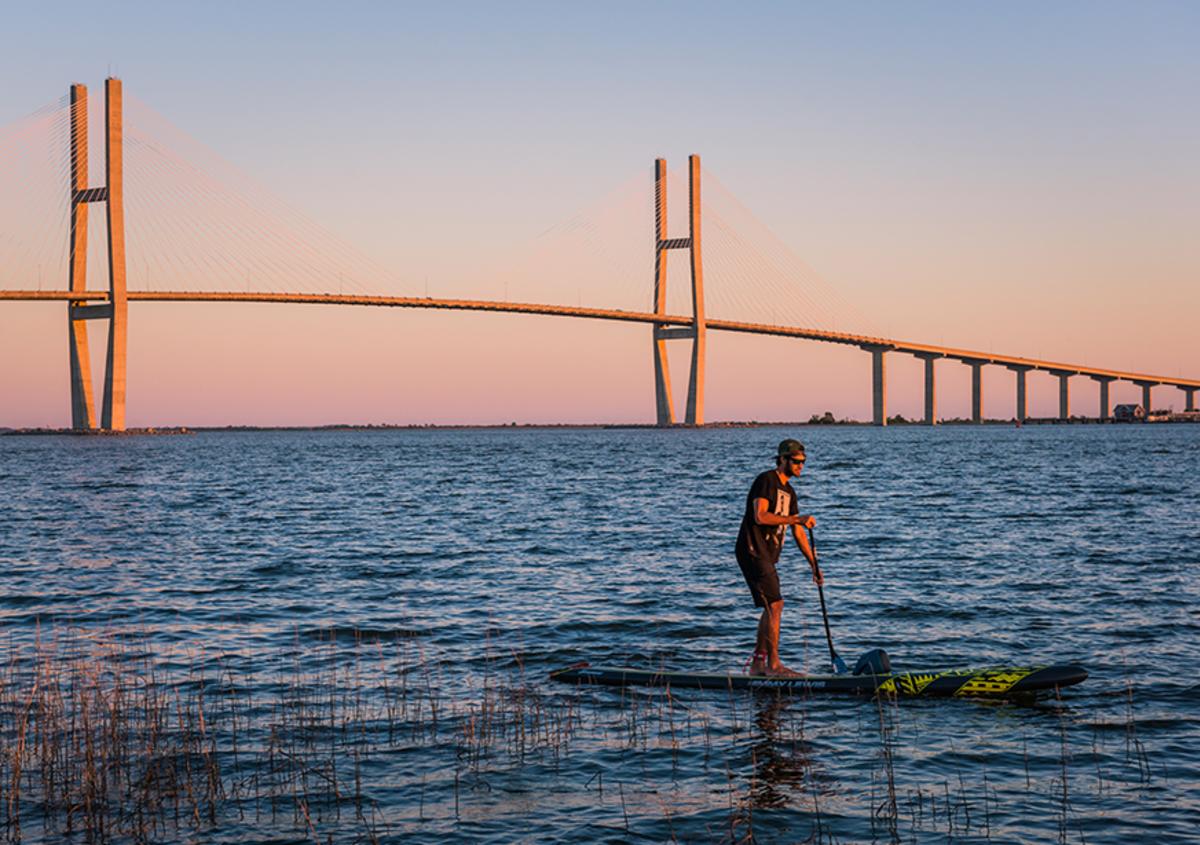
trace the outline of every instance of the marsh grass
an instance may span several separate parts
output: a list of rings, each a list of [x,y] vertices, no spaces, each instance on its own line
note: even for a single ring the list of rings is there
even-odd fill
[[[281,826],[305,832],[313,841],[324,841],[330,828],[356,827],[362,841],[377,841],[388,829],[369,776],[384,755],[437,747],[454,749],[453,801],[457,818],[462,790],[488,789],[486,775],[492,765],[519,766],[532,757],[561,760],[580,721],[576,696],[549,696],[527,682],[517,659],[517,673],[486,671],[482,687],[447,699],[440,662],[429,659],[420,641],[346,638],[309,642],[299,636],[271,661],[183,648],[162,650],[146,633],[99,633],[71,630],[21,646],[11,641],[0,674],[0,832],[8,841],[77,835],[87,842],[157,841],[230,823]],[[421,772],[420,817],[425,817],[425,772]],[[633,737],[639,729],[635,716],[630,723]]]
[[[645,824],[661,839],[692,840],[688,817],[721,806],[725,819],[704,830],[708,841],[753,842],[779,811],[802,814],[810,829],[796,832],[797,841],[835,842],[837,816],[846,814],[846,799],[822,749],[822,732],[855,730],[814,717],[810,699],[773,694],[685,697],[668,688],[607,690],[553,686],[528,677],[520,653],[489,650],[483,669],[450,678],[417,637],[296,636],[274,655],[208,652],[185,646],[164,648],[145,632],[60,631],[21,645],[10,642],[0,673],[0,836],[11,842],[67,839],[91,843],[164,841],[206,831],[272,827],[315,841],[378,842],[433,819],[454,826],[528,766],[559,782],[578,778],[577,793],[609,816],[600,826],[637,837]],[[891,698],[859,702],[857,736],[876,736],[869,798],[871,835],[892,843],[932,833],[990,838],[998,818],[1016,813],[984,773],[982,796],[964,772],[936,781],[912,777],[913,738],[901,730],[903,707]],[[1056,736],[1059,765],[1050,786],[1058,809],[1060,842],[1066,840],[1071,809],[1069,720],[1059,704]],[[1131,696],[1124,735],[1127,765],[1148,779],[1148,755],[1135,730]],[[1027,791],[1032,787],[1028,742],[1022,741]],[[1105,789],[1097,759],[1097,791]]]

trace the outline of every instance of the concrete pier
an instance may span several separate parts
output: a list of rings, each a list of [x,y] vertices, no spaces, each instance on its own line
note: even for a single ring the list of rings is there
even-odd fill
[[[1198,388],[1190,387],[1184,387],[1180,389],[1184,391],[1186,398],[1186,402],[1185,411],[1196,411],[1195,400],[1195,395]]]
[[[1070,377],[1077,374],[1073,371],[1057,370],[1050,370],[1051,374],[1059,378],[1059,419],[1065,421],[1070,419],[1070,404],[1069,381]]]
[[[1109,384],[1117,379],[1109,376],[1101,376],[1093,375],[1089,377],[1099,384],[1099,393],[1098,418],[1102,421],[1107,421],[1110,417],[1110,397]]]
[[[1013,371],[1016,377],[1016,406],[1015,417],[1017,421],[1022,422],[1028,419],[1027,402],[1027,383],[1026,374],[1034,367],[1023,365],[1010,365],[1006,368]]]
[[[972,421],[977,424],[983,423],[984,405],[982,379],[982,368],[987,362],[975,359],[963,359],[965,363],[971,367],[972,371]]]
[[[863,345],[863,349],[871,353],[872,359],[873,424],[877,426],[887,426],[886,380],[886,365],[885,354],[893,348],[889,346]]]
[[[1133,382],[1142,388],[1142,405],[1148,415],[1152,409],[1152,400],[1151,389],[1161,383],[1156,381],[1149,381],[1140,380]]]
[[[915,353],[915,357],[924,361],[924,383],[925,387],[924,400],[924,424],[931,426],[937,425],[936,405],[935,361],[944,356],[939,353]]]

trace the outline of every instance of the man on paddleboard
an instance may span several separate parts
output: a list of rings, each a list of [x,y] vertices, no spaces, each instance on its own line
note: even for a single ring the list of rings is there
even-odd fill
[[[786,527],[790,526],[797,545],[809,562],[814,582],[823,585],[823,577],[804,528],[815,528],[815,519],[810,515],[799,515],[796,493],[789,481],[800,476],[806,458],[804,445],[795,439],[786,439],[778,445],[775,468],[762,473],[755,479],[747,496],[745,510],[735,545],[735,555],[757,606],[763,608],[758,626],[755,652],[749,667],[749,674],[793,676],[799,674],[781,664],[778,647],[783,600],[776,567],[784,542]]]

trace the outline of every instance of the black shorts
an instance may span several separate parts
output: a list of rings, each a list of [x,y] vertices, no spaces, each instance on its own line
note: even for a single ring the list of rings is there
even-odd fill
[[[739,566],[751,591],[756,607],[765,607],[770,603],[782,600],[779,578],[774,564],[751,557],[738,548],[735,551]]]

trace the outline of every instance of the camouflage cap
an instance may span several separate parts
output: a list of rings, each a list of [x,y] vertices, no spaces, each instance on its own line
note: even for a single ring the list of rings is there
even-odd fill
[[[805,456],[805,448],[802,443],[794,439],[784,439],[779,445],[777,452],[777,456],[790,456],[798,453],[801,457]]]

